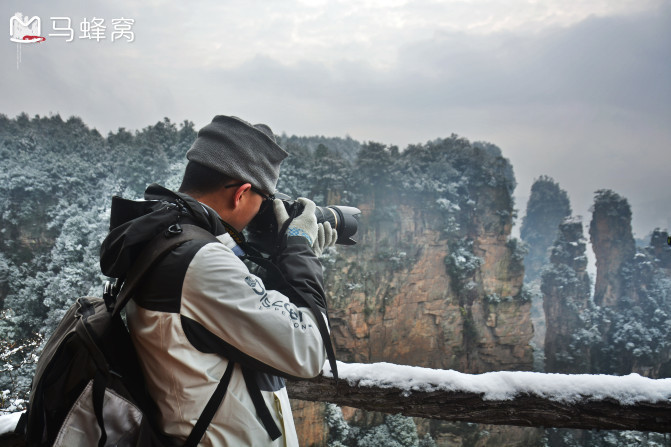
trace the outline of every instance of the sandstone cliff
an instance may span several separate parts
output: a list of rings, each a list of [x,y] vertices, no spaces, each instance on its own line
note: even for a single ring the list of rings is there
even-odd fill
[[[525,281],[529,283],[540,279],[540,275],[543,268],[548,262],[549,250],[556,238],[558,225],[567,217],[571,215],[571,208],[568,194],[551,177],[541,176],[535,180],[532,186],[526,208],[526,212],[520,228],[520,235],[528,250],[524,263],[525,267]]]
[[[631,230],[631,212],[627,200],[611,191],[597,191],[590,231],[592,243],[597,261],[597,276],[594,303],[602,308],[592,313],[591,319],[600,322],[603,348],[593,354],[592,369],[596,371],[623,374],[634,372],[653,377],[671,377],[671,306],[669,287],[671,283],[671,247],[663,245],[668,233],[657,230],[653,233],[649,247],[636,251]]]
[[[654,231],[649,246],[637,251],[631,231],[631,210],[626,199],[611,191],[601,190],[596,193],[590,229],[591,242],[596,258],[597,273],[594,296],[589,299],[589,280],[585,273],[584,245],[581,239],[582,229],[576,224],[563,223],[560,227],[560,234],[553,248],[551,268],[544,270],[542,286],[548,331],[546,337],[546,368],[547,372],[626,374],[633,372],[656,378],[671,376],[671,291],[671,247],[665,244],[668,233],[658,230]]]
[[[485,151],[455,139],[421,149],[423,157],[433,157],[432,172],[454,172],[454,178],[441,178],[441,184],[446,184],[445,192],[427,186],[432,177],[424,175],[421,179],[401,177],[397,184],[370,185],[354,205],[363,211],[356,247],[341,247],[325,259],[327,287],[333,335],[339,359],[350,362],[389,362],[478,373],[495,370],[528,370],[532,367],[530,303],[522,287],[524,274],[523,255],[510,235],[513,215],[512,191],[515,183],[507,176],[510,165],[496,150]],[[302,403],[297,405],[300,435],[307,445],[321,445],[324,441],[307,415],[319,418],[321,413],[317,406]],[[421,423],[419,428],[446,439],[444,424]],[[459,161],[464,172],[473,171],[469,177],[454,169]],[[412,188],[415,181],[422,181],[421,191]],[[454,158],[443,158],[451,151]],[[363,417],[345,412],[355,419]]]
[[[609,190],[601,190],[596,193],[592,219],[590,226],[590,234],[592,245],[596,258],[597,273],[595,285],[594,301],[596,305],[614,306],[624,294],[624,286],[620,273],[621,267],[635,255],[635,242],[632,234],[631,221],[631,209],[626,199]]]
[[[589,351],[587,347],[574,345],[574,335],[586,327],[582,316],[590,306],[591,293],[589,276],[587,272],[586,242],[583,236],[583,229],[581,219],[567,218],[560,224],[557,239],[552,247],[550,259],[551,266],[543,271],[542,280],[543,306],[546,320],[545,351],[545,371],[561,373],[589,373]]]
[[[528,343],[532,330],[529,318],[529,304],[520,298],[523,269],[510,267],[515,262],[507,241],[511,225],[504,224],[494,232],[473,233],[467,248],[452,241],[441,232],[440,227],[443,223],[439,214],[423,208],[413,199],[405,203],[390,196],[387,204],[397,215],[383,226],[372,225],[376,210],[366,203],[358,204],[364,213],[359,245],[352,249],[340,248],[335,270],[327,273],[334,337],[340,358],[346,361],[363,362],[383,361],[472,372],[483,372],[495,369],[530,369],[531,353]],[[479,222],[474,227],[484,230]]]

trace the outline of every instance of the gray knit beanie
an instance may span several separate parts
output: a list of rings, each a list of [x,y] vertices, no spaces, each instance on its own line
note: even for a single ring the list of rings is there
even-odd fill
[[[198,132],[198,136],[186,155],[187,159],[215,170],[233,178],[248,182],[268,194],[274,194],[278,179],[280,164],[289,154],[277,145],[271,129],[266,124],[259,124],[253,125],[236,117],[217,115],[212,121]]]

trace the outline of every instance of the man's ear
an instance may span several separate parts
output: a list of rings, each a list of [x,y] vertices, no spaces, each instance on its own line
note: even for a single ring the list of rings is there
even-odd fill
[[[233,202],[234,208],[237,208],[241,201],[244,193],[251,189],[251,184],[249,183],[245,183],[237,188],[233,196]]]

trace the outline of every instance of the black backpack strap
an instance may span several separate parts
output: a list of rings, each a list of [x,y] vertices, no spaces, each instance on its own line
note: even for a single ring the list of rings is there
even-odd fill
[[[242,371],[246,386],[246,387],[254,405],[258,415],[268,434],[273,441],[282,436],[282,433],[276,424],[264,400],[254,374],[253,371],[243,366]]]
[[[104,375],[99,370],[93,379],[92,390],[92,397],[94,413],[99,427],[101,431],[101,435],[98,443],[98,447],[104,447],[107,440],[107,436],[103,416],[103,406],[105,393],[107,382]]]
[[[176,224],[171,227],[170,231],[161,232],[154,237],[147,245],[131,268],[127,277],[116,299],[113,312],[118,315],[132,297],[135,289],[145,275],[156,263],[164,255],[185,242],[196,239],[210,240],[214,242],[218,240],[213,234],[206,230],[195,225],[186,224],[182,225]]]
[[[211,422],[214,416],[224,399],[228,386],[230,382],[234,367],[234,362],[229,361],[227,368],[215,391],[208,402],[191,432],[186,441],[183,447],[193,447],[197,446]]]
[[[28,411],[23,412],[20,417],[16,427],[15,428],[14,433],[24,435],[26,434],[26,430],[28,421],[28,414],[29,408]]]

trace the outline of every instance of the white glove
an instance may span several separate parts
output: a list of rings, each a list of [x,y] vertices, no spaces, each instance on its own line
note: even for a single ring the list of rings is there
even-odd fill
[[[315,214],[316,206],[311,200],[304,198],[298,198],[297,201],[302,204],[304,208],[300,215],[294,218],[291,222],[287,230],[287,236],[301,236],[306,238],[311,246],[318,236],[318,229],[317,220]],[[282,200],[276,198],[273,203],[275,216],[278,224],[278,228],[282,228],[284,224],[289,218],[288,214]]]
[[[318,235],[312,246],[314,252],[317,256],[321,256],[325,248],[335,245],[337,238],[337,231],[331,227],[331,224],[327,221],[322,223],[318,224]]]

